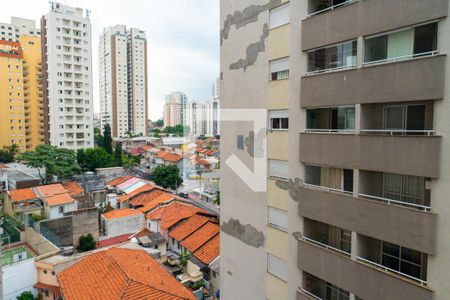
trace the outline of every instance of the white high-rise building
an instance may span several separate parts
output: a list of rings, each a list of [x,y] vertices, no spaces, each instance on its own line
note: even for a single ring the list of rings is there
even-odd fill
[[[117,25],[112,27],[106,28],[100,38],[99,49],[99,60],[101,127],[103,128],[105,124],[110,124],[113,137],[123,137],[129,132],[136,134],[147,135],[147,104],[147,57],[145,32],[141,30],[134,28],[127,30],[124,25]]]
[[[10,41],[14,42],[18,42],[20,37],[25,35],[26,36],[40,36],[40,30],[36,26],[36,21],[17,17],[11,17],[11,23],[0,23],[0,40]]]
[[[209,136],[213,136],[220,135],[220,80],[219,78],[212,84],[212,92],[213,98],[207,102],[207,127],[206,134]]]
[[[208,118],[207,104],[205,103],[194,101],[190,101],[187,106],[186,115],[186,119],[187,125],[190,129],[190,133],[193,135],[205,135],[207,131],[207,116]]]
[[[188,125],[187,118],[187,112],[188,106],[187,101],[187,97],[184,93],[180,92],[173,92],[165,97],[166,102],[164,106],[164,126]]]
[[[51,2],[51,8],[49,13],[42,17],[41,24],[42,35],[45,41],[42,47],[43,64],[44,106],[46,141],[52,145],[72,149],[89,148],[94,146],[93,131],[92,58],[91,35],[91,26],[89,18],[89,11],[68,6],[55,2]]]

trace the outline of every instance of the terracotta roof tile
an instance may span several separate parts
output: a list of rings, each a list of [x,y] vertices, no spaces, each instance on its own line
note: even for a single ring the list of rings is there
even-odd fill
[[[8,169],[8,166],[4,165],[5,164],[0,164],[0,170],[3,170]]]
[[[139,215],[143,215],[144,214],[140,211],[127,208],[123,208],[125,209],[119,209],[113,210],[103,214],[102,215],[104,218],[109,220],[114,219],[127,217]]]
[[[57,277],[61,287],[63,297],[67,300],[94,300],[125,299],[129,300],[140,299],[154,300],[158,299],[167,300],[190,299],[195,300],[196,298],[191,292],[173,277],[144,251],[128,249],[111,248],[107,250],[101,251],[91,254],[72,266],[58,274]]]
[[[209,264],[220,255],[220,234],[216,234],[212,239],[207,242],[201,247],[196,251],[195,251],[193,255],[201,261],[207,265]]]
[[[150,149],[155,148],[153,146],[149,145],[144,145],[146,146],[142,146],[141,149],[145,151],[152,150]]]
[[[144,206],[137,209],[145,213],[150,211],[156,208],[162,204],[164,204],[171,201],[175,199],[174,196],[166,193],[163,193],[163,194],[156,198],[152,201],[146,202]]]
[[[79,196],[83,195],[85,191],[84,190],[77,182],[65,182],[67,183],[62,183],[62,186],[66,189],[68,194],[72,196]]]
[[[17,202],[29,200],[36,199],[38,198],[31,188],[26,188],[28,189],[21,189],[13,190],[9,191],[9,196],[12,201],[13,202]]]
[[[199,229],[201,227],[211,219],[207,217],[195,214],[187,219],[186,221],[179,225],[169,232],[169,236],[173,237],[175,240],[180,241],[184,240],[187,237],[195,231]]]
[[[66,194],[61,194],[53,196],[47,197],[46,197],[42,200],[45,202],[50,206],[54,206],[72,203],[75,202],[75,198],[74,200],[70,195]]]
[[[160,220],[159,224],[161,228],[166,230],[177,223],[182,220],[190,217],[195,214],[200,213],[207,215],[212,215],[204,210],[191,205],[178,202],[173,202],[168,205],[157,209],[146,215],[147,219]]]
[[[162,151],[157,154],[157,157],[163,159],[165,161],[173,162],[177,162],[182,159],[182,156],[173,153]]]
[[[56,183],[58,184],[53,184],[41,186],[39,186],[35,188],[42,197],[46,197],[58,195],[67,193],[67,191],[63,186],[62,184]]]
[[[152,190],[156,187],[149,184],[146,184],[141,187],[140,187],[133,191],[129,194],[123,195],[119,197],[117,201],[120,202],[124,202],[133,198],[142,193],[144,193]]]
[[[163,191],[158,189],[154,189],[136,196],[130,201],[130,205],[135,206],[144,206],[154,200],[160,196],[164,194],[166,194],[167,193]]]
[[[105,247],[119,244],[125,242],[127,242],[132,234],[131,233],[127,233],[129,234],[126,234],[103,240],[98,242],[96,246],[97,249]]]
[[[116,178],[106,183],[107,186],[112,186],[114,187],[132,178],[132,176],[126,175],[128,176],[124,176]]]
[[[181,245],[187,249],[192,252],[194,252],[220,232],[220,228],[218,224],[212,222],[208,222],[199,229],[193,233],[183,241],[182,240]]]

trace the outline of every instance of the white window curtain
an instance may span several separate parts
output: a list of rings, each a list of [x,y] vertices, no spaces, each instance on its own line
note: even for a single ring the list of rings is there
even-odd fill
[[[267,264],[268,272],[272,274],[281,279],[286,281],[288,276],[288,267],[287,262],[277,257],[270,254],[269,253],[267,257],[268,259]]]
[[[283,71],[289,70],[289,58],[284,58],[282,59],[275,60],[270,62],[269,64],[270,74]]]
[[[288,162],[286,161],[269,159],[268,164],[268,169],[269,177],[273,177],[277,178],[288,179]]]
[[[273,207],[269,207],[268,214],[268,218],[269,224],[274,226],[285,231],[287,231],[288,227],[288,217],[287,212],[284,211]]]
[[[279,7],[270,10],[269,17],[270,29],[273,29],[284,25],[289,23],[289,4],[286,4]]]

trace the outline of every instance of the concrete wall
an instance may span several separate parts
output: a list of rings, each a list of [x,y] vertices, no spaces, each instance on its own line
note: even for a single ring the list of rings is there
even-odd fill
[[[448,0],[399,0],[395,1],[377,0],[359,1],[351,5],[337,9],[329,13],[317,15],[302,21],[302,49],[305,50],[352,39],[358,36],[365,36],[394,29],[417,24],[422,22],[447,16],[448,12]]]
[[[298,253],[299,259],[299,267],[305,271],[315,276],[342,288],[355,294],[363,299],[374,300],[378,299],[393,300],[403,299],[418,300],[429,300],[433,299],[433,291],[427,288],[416,284],[411,281],[374,268],[366,264],[352,260],[348,257],[303,241],[299,241],[299,249]]]
[[[301,103],[302,107],[309,107],[332,106],[354,104],[381,103],[415,101],[442,99],[444,95],[446,54],[437,56],[419,58],[411,60],[378,65],[366,66],[361,68],[301,77]],[[362,56],[362,51],[357,55]]]
[[[138,232],[140,230],[144,227],[144,214],[140,214],[142,215],[137,215],[126,217],[108,220],[103,217],[101,218],[105,220],[105,231],[107,235],[107,239],[125,234]]]
[[[2,268],[3,276],[2,274],[3,288],[3,300],[16,300],[16,297],[20,295],[23,292],[30,291],[36,296],[36,291],[33,286],[36,283],[37,279],[36,273],[34,265],[34,259],[30,259],[8,266],[3,266]]]
[[[305,133],[300,135],[303,141],[300,147],[300,152],[301,160],[306,163],[350,169],[359,169],[391,173],[402,174],[436,178],[439,177],[441,143],[443,139],[439,136],[412,136],[368,135],[328,134],[309,134]]]
[[[72,212],[72,228],[73,244],[76,248],[79,243],[79,238],[83,235],[90,233],[92,234],[95,240],[98,240],[99,235],[98,212],[98,208],[90,208],[86,209],[79,210]]]
[[[59,247],[72,246],[73,242],[73,237],[72,216],[64,217],[64,218],[44,220],[39,222],[40,233],[46,236],[52,242]]]
[[[301,216],[342,228],[350,230],[382,240],[430,254],[434,254],[436,250],[436,231],[437,215],[433,213],[425,212],[415,209],[392,205],[381,202],[352,197],[351,195],[332,193],[309,189],[301,188],[299,193],[302,200],[299,204],[299,212]],[[338,219],[334,216],[340,216]]]
[[[39,256],[59,251],[59,248],[44,238],[38,233],[31,228],[29,227],[25,227],[25,241],[28,245],[32,247],[33,249]]]

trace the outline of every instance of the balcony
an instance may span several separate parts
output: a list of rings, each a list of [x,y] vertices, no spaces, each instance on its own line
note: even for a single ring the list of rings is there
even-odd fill
[[[309,17],[302,21],[302,49],[307,50],[355,38],[359,36],[365,36],[408,26],[435,19],[446,17],[448,10],[448,0],[409,0],[387,1],[382,0],[360,1],[328,0],[328,5],[318,7],[325,1],[313,0],[309,0]]]
[[[366,66],[362,68],[323,73],[311,76],[305,76],[301,78],[301,106],[310,108],[328,106],[333,106],[357,104],[382,103],[416,101],[443,99],[444,93],[446,55],[433,55],[423,57]]]
[[[395,242],[430,254],[434,254],[436,250],[436,229],[437,215],[426,211],[399,205],[395,203],[371,199],[363,196],[355,197],[342,191],[334,190],[317,186],[306,185],[299,190],[299,214],[304,217],[354,231],[363,234],[387,241]],[[375,192],[364,190],[366,193],[375,194]]]
[[[433,292],[429,288],[417,281],[405,277],[362,260],[353,260],[349,257],[340,253],[324,247],[312,241],[301,239],[298,242],[298,265],[299,269],[345,290],[354,292],[358,297],[365,299],[388,299],[431,300],[433,297]]]
[[[336,134],[302,133],[300,136],[301,141],[300,146],[300,161],[308,164],[325,165],[350,169],[360,169],[383,172],[403,174],[435,178],[439,177],[439,169],[441,141],[441,137],[437,136],[409,135],[402,136],[398,135],[368,134],[362,134],[358,135],[350,134]]]

